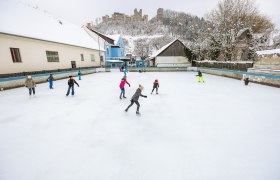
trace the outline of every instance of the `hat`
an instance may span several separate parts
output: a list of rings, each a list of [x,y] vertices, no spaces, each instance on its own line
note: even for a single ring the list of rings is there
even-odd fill
[[[31,78],[30,74],[29,76],[27,76],[28,79],[32,79]]]
[[[144,88],[140,83],[139,88],[140,90],[141,88],[141,92]]]

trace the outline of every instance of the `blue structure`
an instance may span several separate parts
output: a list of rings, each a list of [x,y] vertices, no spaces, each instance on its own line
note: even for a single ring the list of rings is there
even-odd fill
[[[109,38],[114,40],[114,43],[112,44],[107,44],[105,48],[106,52],[105,53],[105,66],[108,67],[113,67],[111,68],[117,67],[121,67],[122,65],[126,65],[124,61],[121,60],[125,59],[125,52],[124,54],[125,46],[123,40],[121,37],[121,35],[108,35]]]
[[[91,36],[96,40],[99,44],[99,42],[103,44],[104,42],[105,56],[105,66],[114,68],[115,67],[117,68],[123,66],[121,65],[126,65],[125,62],[125,52],[124,54],[125,46],[123,40],[120,34],[116,35],[105,35],[97,31],[93,30],[93,28],[89,27],[87,29],[96,34],[96,36]],[[98,39],[101,38],[102,40]]]
[[[148,67],[149,65],[149,61],[147,60],[136,60],[136,67]]]

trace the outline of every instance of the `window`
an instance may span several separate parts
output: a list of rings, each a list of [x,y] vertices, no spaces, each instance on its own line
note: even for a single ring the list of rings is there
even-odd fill
[[[95,55],[93,54],[91,54],[91,61],[95,61]]]
[[[81,61],[84,61],[84,56],[85,55],[81,54]]]
[[[109,55],[109,48],[107,46],[107,55]]]
[[[14,63],[22,62],[21,59],[19,48],[10,48],[12,58]]]
[[[48,62],[59,62],[59,57],[58,52],[54,51],[46,51],[47,58]]]
[[[100,61],[103,62],[104,61],[103,56],[100,56]]]

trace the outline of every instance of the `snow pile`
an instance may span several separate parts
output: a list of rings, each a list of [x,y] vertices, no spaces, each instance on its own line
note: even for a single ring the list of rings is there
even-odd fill
[[[2,0],[0,3],[0,32],[7,34],[20,36],[42,40],[54,42],[71,45],[98,50],[98,43],[91,38],[85,31],[84,29],[61,19],[54,18],[45,11],[38,9],[38,7],[33,7],[27,4],[19,2],[12,2]]]
[[[280,54],[280,49],[272,49],[274,50],[269,50],[259,51],[255,52],[258,53],[256,54],[260,56],[265,55],[269,55]]]

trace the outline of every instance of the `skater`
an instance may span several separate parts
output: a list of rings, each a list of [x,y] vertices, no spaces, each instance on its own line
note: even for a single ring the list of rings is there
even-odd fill
[[[156,94],[158,94],[159,83],[157,79],[156,79],[153,84],[153,88],[151,94],[153,93],[154,89],[156,89]]]
[[[139,87],[136,91],[134,95],[133,95],[131,99],[131,104],[125,109],[126,113],[130,107],[135,103],[137,105],[137,109],[136,114],[139,115],[140,115],[139,109],[140,107],[139,101],[138,103],[139,96],[146,98],[148,97],[146,95],[142,95],[141,92],[143,91],[144,87],[141,85],[139,85]]]
[[[123,72],[125,77],[126,75],[128,72],[129,71],[125,68],[124,67]]]
[[[124,76],[121,81],[121,82],[119,86],[121,90],[120,98],[121,100],[123,95],[123,98],[127,98],[125,96],[125,87],[124,89],[125,84],[128,84],[130,88],[130,84],[131,83],[127,82],[126,76]]]
[[[195,76],[198,76],[198,81],[200,84],[201,80],[204,84],[204,79],[202,74],[200,70],[198,70],[198,75]]]
[[[26,86],[29,90],[29,95],[30,97],[33,91],[33,95],[35,95],[35,89],[36,85],[34,81],[31,76],[28,76],[25,81],[25,88]]]
[[[68,81],[68,90],[66,95],[67,97],[70,93],[70,89],[72,89],[72,93],[71,93],[73,97],[74,93],[74,84],[76,84],[79,88],[79,84],[71,77],[73,76],[69,76],[70,79]]]
[[[78,74],[78,79],[81,80],[81,71],[79,69]]]
[[[50,75],[47,80],[49,83],[49,88],[52,89],[53,89],[53,80],[54,82],[53,74],[50,74]]]

